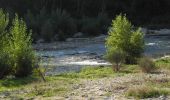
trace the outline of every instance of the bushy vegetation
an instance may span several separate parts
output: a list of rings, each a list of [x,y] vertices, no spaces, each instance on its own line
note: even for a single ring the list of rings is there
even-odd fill
[[[118,71],[119,71],[121,66],[124,62],[125,58],[125,53],[123,51],[116,49],[112,51],[110,55],[107,55],[107,57],[108,61],[112,63],[113,65],[113,70],[117,72]]]
[[[9,49],[8,34],[7,36],[6,32],[7,34],[6,29],[8,25],[9,20],[8,15],[9,14],[5,14],[1,8],[0,11],[0,69],[1,71],[0,75],[0,79],[7,75],[11,72],[12,68],[11,69],[12,61],[9,59],[11,58],[9,50]]]
[[[106,50],[107,48],[106,57],[107,58],[109,59],[113,57],[114,51],[122,51],[125,55],[125,59],[126,63],[136,63],[137,59],[138,58],[140,57],[144,50],[144,42],[143,33],[139,30],[141,29],[135,29],[131,23],[127,19],[125,15],[118,15],[114,21],[113,19],[112,25],[109,30],[108,33],[109,35],[106,40]]]
[[[28,31],[25,23],[21,18],[20,20],[16,14],[15,20],[14,18],[13,23],[13,24],[10,30],[10,36],[9,40],[11,53],[14,63],[13,68],[14,66],[14,72],[16,77],[23,77],[27,76],[31,74],[33,70],[35,58],[35,54],[33,50],[32,45],[31,32],[26,32]]]
[[[147,73],[152,72],[156,69],[155,63],[153,62],[151,58],[145,57],[141,58],[140,58],[139,62],[139,66],[143,72]]]
[[[136,98],[142,99],[147,98],[158,97],[164,95],[164,96],[170,94],[168,93],[170,92],[165,89],[161,89],[155,88],[151,86],[147,86],[143,85],[142,86],[138,86],[130,88],[127,92],[128,97],[129,96],[132,96]]]
[[[1,23],[2,34],[1,32],[0,41],[0,51],[1,49],[0,58],[0,68],[2,72],[0,74],[0,78],[3,78],[8,75],[13,75],[17,77],[23,77],[27,76],[31,74],[34,68],[35,54],[32,48],[32,43],[31,34],[32,33],[28,32],[25,22],[21,19],[19,19],[17,15],[13,21],[12,26],[10,26],[9,30],[7,29],[8,21],[8,14],[6,14],[1,10],[0,9],[0,14],[1,16],[0,20],[5,20]]]
[[[88,35],[93,36],[103,33],[106,33],[107,31],[108,26],[110,22],[108,24],[108,19],[112,19],[113,18],[117,15],[121,13],[126,13],[128,18],[136,25],[153,26],[153,25],[169,27],[170,23],[169,21],[170,11],[169,9],[170,3],[168,0],[128,0],[125,1],[121,0],[95,0],[91,1],[87,0],[46,0],[47,1],[41,0],[32,1],[28,0],[23,1],[21,0],[16,0],[15,3],[11,0],[8,0],[4,1],[0,1],[0,6],[8,12],[10,13],[10,18],[14,18],[16,16],[14,16],[16,12],[22,17],[23,17],[26,22],[28,26],[28,28],[33,30],[33,38],[35,41],[41,38],[42,38],[47,42],[54,40],[59,40],[57,39],[52,39],[55,37],[64,40],[68,37],[71,37],[75,33],[82,31]],[[75,20],[84,20],[85,17],[89,20],[85,22],[84,22],[81,28],[78,23],[76,23]],[[43,29],[45,26],[51,28],[49,29]],[[53,38],[50,40],[45,38],[47,37],[45,36]],[[51,24],[49,24],[48,20],[52,20]],[[46,33],[48,30],[50,33]],[[52,31],[53,34],[51,34]]]

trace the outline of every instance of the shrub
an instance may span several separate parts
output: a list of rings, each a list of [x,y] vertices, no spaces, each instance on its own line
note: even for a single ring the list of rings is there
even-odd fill
[[[140,59],[139,62],[139,66],[143,72],[149,73],[150,72],[154,70],[155,68],[155,64],[151,59],[147,57],[144,57]]]
[[[109,36],[107,37],[106,42],[107,55],[112,55],[113,50],[117,49],[122,51],[127,54],[126,55],[125,57],[126,63],[135,63],[137,58],[139,58],[144,50],[144,43],[143,34],[140,30],[140,29],[135,30],[131,23],[127,20],[126,16],[118,15],[115,20],[112,21],[112,25],[108,32]]]
[[[0,57],[0,69],[1,73],[0,74],[0,79],[1,79],[10,74],[11,74],[12,70],[12,66],[11,68],[12,63],[10,59],[11,59],[9,55],[11,55],[4,52],[1,52]]]
[[[145,85],[141,86],[138,86],[130,88],[127,92],[127,96],[132,96],[136,98],[142,99],[147,98],[158,97],[162,95],[166,95],[170,92],[169,91],[162,89],[154,88],[150,86],[146,86]]]
[[[25,22],[21,19],[20,20],[16,14],[15,20],[14,18],[13,23],[13,24],[10,30],[10,48],[11,52],[10,52],[15,63],[14,63],[13,67],[14,73],[16,77],[25,77],[31,74],[33,70],[34,64],[35,55],[33,50],[32,47],[31,32],[29,32],[28,34],[27,29]]]
[[[113,70],[115,71],[119,71],[122,63],[124,62],[124,56],[125,58],[124,54],[125,55],[123,51],[116,49],[114,50],[107,55],[106,56],[107,60],[111,62],[113,65]]]

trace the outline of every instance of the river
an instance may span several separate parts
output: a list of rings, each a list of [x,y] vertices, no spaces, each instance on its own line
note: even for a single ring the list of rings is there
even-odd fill
[[[49,69],[46,74],[49,75],[54,75],[62,73],[76,71],[76,72],[82,70],[80,69],[86,66],[98,66],[109,65],[111,64],[103,59],[103,55],[104,55],[106,50],[104,44],[104,42],[99,42],[97,43],[93,43],[84,45],[76,46],[78,47],[69,48],[53,50],[39,50],[38,49],[37,54],[43,58],[42,61],[41,65],[49,67],[48,70]],[[145,38],[145,50],[144,54],[153,58],[157,58],[165,56],[170,54],[170,36],[148,35],[146,35]],[[50,68],[49,66],[51,66]]]

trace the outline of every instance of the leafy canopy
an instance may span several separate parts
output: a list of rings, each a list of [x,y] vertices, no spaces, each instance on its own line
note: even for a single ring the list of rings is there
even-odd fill
[[[120,51],[127,55],[125,57],[127,63],[134,63],[136,59],[136,58],[140,57],[142,53],[144,50],[144,44],[143,33],[142,33],[140,28],[136,29],[134,27],[126,17],[126,16],[121,14],[117,16],[115,20],[112,21],[112,24],[108,32],[109,35],[106,40],[106,47],[107,51],[106,54],[106,58],[111,59],[112,56],[115,51]]]

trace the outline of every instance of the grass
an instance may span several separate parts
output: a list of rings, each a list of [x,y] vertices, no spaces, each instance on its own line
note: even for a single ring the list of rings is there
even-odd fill
[[[132,96],[139,99],[149,98],[162,96],[162,95],[166,96],[166,95],[170,94],[170,91],[166,89],[158,88],[151,86],[145,85],[141,85],[143,86],[137,86],[133,87],[128,90],[126,95],[128,96]]]
[[[90,67],[83,68],[80,72],[76,73],[75,72],[62,74],[54,76],[46,76],[46,78],[47,82],[42,82],[39,78],[35,77],[20,78],[8,78],[1,80],[0,81],[0,93],[6,92],[10,93],[10,97],[15,96],[13,97],[22,98],[29,98],[27,99],[33,98],[39,96],[44,97],[61,96],[65,96],[72,91],[72,85],[74,84],[78,84],[82,81],[79,80],[85,79],[83,80],[90,79],[96,79],[105,78],[107,77],[112,78],[129,74],[139,73],[140,72],[140,68],[136,65],[123,65],[120,71],[120,72],[115,73],[111,67],[112,66],[98,67]],[[168,95],[170,92],[169,90],[166,90],[166,88],[170,88],[170,81],[165,78],[166,79],[156,80],[149,80],[149,82],[144,82],[148,85],[142,86],[140,86],[132,88],[127,91],[127,96],[132,96],[136,98],[141,98],[156,97],[162,95]],[[170,60],[166,59],[162,60],[155,61],[158,68],[165,68],[169,69],[170,61]],[[14,91],[25,92],[23,93],[18,93]],[[107,94],[110,95],[110,92]],[[164,89],[159,89],[162,88]]]
[[[14,89],[19,87],[23,87],[21,86],[26,85],[38,80],[37,78],[33,77],[27,77],[25,78],[8,78],[1,80],[0,81],[0,92],[5,90],[8,89]]]
[[[77,81],[73,79],[62,78],[60,77],[49,77],[47,76],[46,78],[47,82],[43,82],[40,80],[36,78],[29,77],[21,79],[15,79],[17,78],[9,79],[0,80],[0,93],[8,93],[9,95],[9,97],[18,99],[25,98],[29,98],[27,99],[33,98],[37,96],[45,97],[58,96],[65,96],[70,90],[71,92],[71,84],[72,84]]]
[[[156,65],[158,68],[162,68],[170,70],[170,58],[166,58],[162,59],[155,61]]]
[[[78,73],[67,73],[59,75],[53,76],[46,76],[46,78],[47,82],[43,83],[40,79],[33,77],[29,77],[20,79],[18,78],[9,78],[1,80],[0,81],[0,92],[5,92],[7,91],[12,93],[12,91],[26,91],[26,95],[22,94],[21,96],[19,94],[15,94],[15,96],[23,97],[25,97],[24,96],[32,98],[31,97],[39,96],[48,97],[56,95],[61,96],[63,96],[70,92],[72,84],[79,83],[79,80],[84,79],[97,79],[107,77],[111,77],[122,76],[129,73],[133,73],[132,69],[136,69],[135,66],[131,66],[133,65],[126,67],[118,73],[113,72],[112,68],[110,67],[88,67],[83,69]]]
[[[120,72],[117,72],[117,73],[113,71],[113,70],[110,66],[102,67],[88,67],[84,68],[78,73],[73,73],[75,72],[71,73],[67,73],[59,75],[56,76],[59,77],[67,78],[76,79],[95,79],[107,77],[111,77],[122,76],[126,74],[133,73],[137,72],[138,71],[138,67],[135,65],[125,65]]]

